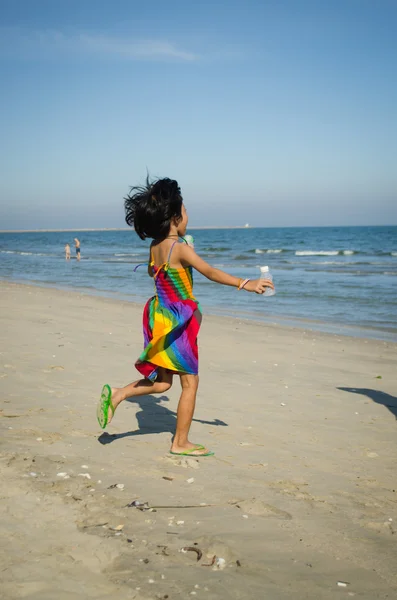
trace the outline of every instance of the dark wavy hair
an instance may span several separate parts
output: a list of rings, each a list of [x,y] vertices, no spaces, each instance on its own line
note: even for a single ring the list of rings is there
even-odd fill
[[[182,207],[183,199],[177,181],[166,178],[150,181],[148,176],[146,180],[146,186],[131,187],[129,194],[124,199],[125,217],[126,223],[134,228],[136,232],[141,239],[151,238],[161,241],[166,238],[169,233],[172,220],[179,221],[182,217]]]

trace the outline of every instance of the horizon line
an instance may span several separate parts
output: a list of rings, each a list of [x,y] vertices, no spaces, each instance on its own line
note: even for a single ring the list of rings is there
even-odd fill
[[[248,224],[234,226],[230,225],[216,226],[194,226],[187,228],[190,230],[207,230],[228,229],[232,230],[237,229],[293,229],[316,228],[328,228],[337,227],[341,228],[346,227],[396,227],[397,224],[343,225],[316,225],[294,226],[252,226]],[[64,229],[56,228],[34,229],[8,229],[0,230],[0,233],[39,233],[56,232],[61,233],[84,232],[107,231],[134,231],[134,229],[129,227],[116,227],[112,228],[68,228]]]

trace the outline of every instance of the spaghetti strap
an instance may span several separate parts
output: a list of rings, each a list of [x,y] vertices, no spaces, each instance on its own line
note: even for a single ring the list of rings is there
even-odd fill
[[[168,256],[167,263],[165,263],[169,266],[171,255],[175,245],[177,242],[178,241],[174,241],[170,249],[170,251]]]
[[[164,263],[159,266],[156,271],[154,271],[155,267],[155,264],[152,252],[152,248],[151,246],[150,255],[150,265],[153,269],[153,276],[155,280],[159,274],[162,269],[164,269],[164,271],[168,271],[169,265],[170,260],[173,249],[177,241],[174,241],[174,242],[171,247],[169,252],[167,262]]]

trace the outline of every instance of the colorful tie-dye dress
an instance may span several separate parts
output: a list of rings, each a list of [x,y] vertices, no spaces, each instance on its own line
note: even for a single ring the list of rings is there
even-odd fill
[[[144,350],[135,364],[138,371],[146,378],[152,381],[156,380],[159,366],[171,372],[183,374],[198,374],[198,352],[197,337],[201,322],[201,313],[198,302],[193,295],[193,283],[192,268],[172,268],[169,264],[171,254],[176,242],[172,246],[166,263],[159,267],[155,266],[152,259],[149,267],[152,271],[155,283],[156,293],[145,305],[143,317]]]

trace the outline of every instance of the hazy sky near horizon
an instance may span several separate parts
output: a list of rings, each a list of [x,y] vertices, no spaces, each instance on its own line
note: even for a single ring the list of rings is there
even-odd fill
[[[152,175],[173,177],[180,183],[192,225],[252,225],[271,226],[397,224],[397,1],[393,0],[200,0],[154,0],[145,3],[132,0],[0,0],[0,74],[2,85],[0,100],[0,228],[116,227],[124,225],[122,198],[130,186],[144,181],[147,168]]]

